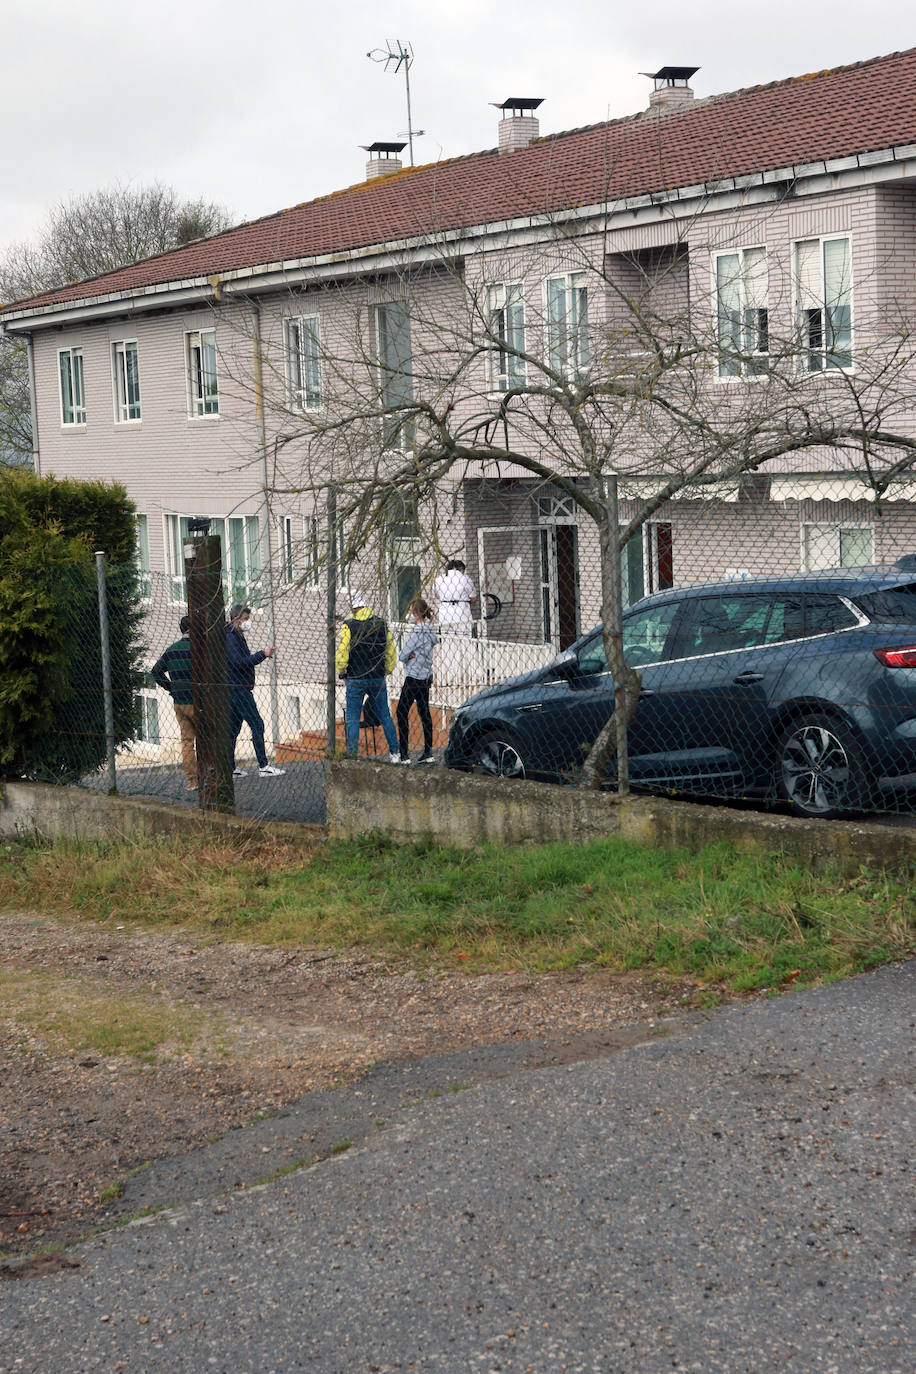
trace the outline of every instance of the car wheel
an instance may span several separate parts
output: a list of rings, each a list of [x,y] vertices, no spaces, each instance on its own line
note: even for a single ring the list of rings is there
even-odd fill
[[[526,775],[525,763],[517,747],[509,735],[499,731],[492,731],[483,735],[477,742],[473,750],[472,770],[479,775],[494,777],[524,779]]]
[[[868,792],[865,760],[860,747],[847,727],[827,716],[811,715],[794,720],[781,735],[777,748],[777,788],[780,796],[789,802],[796,814],[806,817],[828,819],[862,809],[867,804]]]

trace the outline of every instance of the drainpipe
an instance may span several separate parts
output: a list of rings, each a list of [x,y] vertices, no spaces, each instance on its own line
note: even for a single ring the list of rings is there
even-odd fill
[[[263,354],[260,307],[252,302],[254,320],[253,343],[253,364],[260,473],[262,493],[260,540],[262,570],[267,570],[266,590],[267,636],[270,644],[276,644],[274,601],[274,576],[270,513],[267,454],[267,444],[263,379]],[[279,711],[277,677],[277,662],[275,654],[269,661],[271,736],[275,747],[279,739]]]
[[[37,476],[41,476],[40,452],[36,393],[35,367],[34,361],[33,338],[31,332],[26,334],[27,353],[29,377],[30,403],[30,419],[31,427],[33,467]]]

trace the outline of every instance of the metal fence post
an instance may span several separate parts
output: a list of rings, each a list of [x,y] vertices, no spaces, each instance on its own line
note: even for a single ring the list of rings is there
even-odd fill
[[[605,516],[609,529],[605,595],[609,614],[612,655],[611,669],[615,686],[615,702],[618,797],[629,796],[629,778],[627,720],[627,675],[623,645],[621,563],[618,545],[619,517],[618,482],[616,473],[603,476]]]
[[[95,554],[97,576],[102,674],[109,792],[114,795],[117,791],[113,697],[106,569],[106,557],[104,552],[98,550]]]
[[[333,756],[337,749],[336,728],[336,614],[337,570],[337,540],[336,489],[332,484],[328,489],[327,502],[328,549],[327,556],[327,708],[326,713],[327,735],[327,749],[329,756]]]

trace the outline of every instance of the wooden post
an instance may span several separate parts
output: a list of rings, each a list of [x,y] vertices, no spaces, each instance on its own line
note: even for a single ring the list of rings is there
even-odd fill
[[[183,550],[187,585],[192,686],[197,745],[199,805],[201,809],[234,812],[233,753],[230,729],[230,702],[225,639],[225,613],[221,575],[221,546],[219,537],[206,535],[185,540]]]

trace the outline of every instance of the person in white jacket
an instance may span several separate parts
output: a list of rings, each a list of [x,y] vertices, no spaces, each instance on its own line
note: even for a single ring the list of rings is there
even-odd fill
[[[477,601],[477,592],[474,584],[465,572],[466,564],[458,558],[447,562],[446,571],[435,579],[434,592],[438,602],[440,628],[442,633],[471,637],[473,624],[471,604]]]
[[[407,608],[407,617],[413,623],[398,658],[405,664],[405,682],[399,697],[396,715],[401,763],[409,764],[409,715],[411,704],[416,703],[423,730],[424,750],[418,762],[422,764],[435,764],[432,752],[432,720],[429,705],[429,697],[433,674],[433,652],[439,640],[432,624],[432,612],[427,602],[421,597],[416,597]]]

